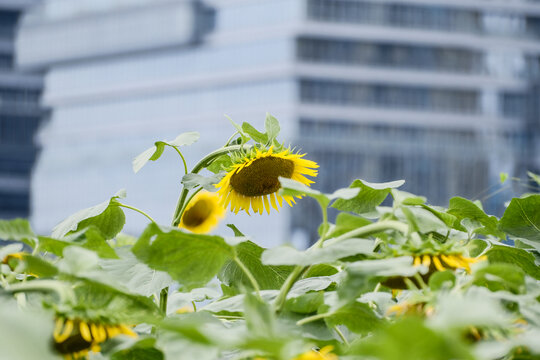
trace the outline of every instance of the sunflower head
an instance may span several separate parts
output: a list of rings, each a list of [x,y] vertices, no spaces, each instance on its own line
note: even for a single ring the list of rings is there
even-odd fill
[[[325,346],[319,350],[311,350],[304,353],[295,358],[294,360],[337,360],[338,358],[337,354],[332,353],[333,347],[334,346],[329,345]]]
[[[289,149],[284,149],[279,152],[274,152],[274,147],[266,149],[255,148],[239,157],[233,158],[233,164],[227,169],[227,173],[219,183],[215,185],[221,198],[221,204],[226,208],[230,206],[231,211],[238,213],[241,209],[249,213],[250,208],[255,212],[262,215],[264,208],[269,213],[271,207],[279,211],[278,204],[282,207],[283,199],[291,206],[295,201],[292,196],[282,196],[277,194],[280,187],[279,177],[289,178],[300,182],[309,186],[314,182],[303,175],[316,177],[318,165],[313,161],[302,159],[305,154],[295,154]]]
[[[100,344],[111,338],[122,334],[132,337],[137,337],[136,333],[128,326],[121,324],[114,325],[91,321],[87,321],[79,319],[70,319],[59,317],[56,320],[53,336],[53,345],[56,351],[64,356],[65,359],[81,359],[86,358],[89,352],[100,352]]]
[[[198,192],[187,205],[182,216],[179,226],[192,232],[201,234],[210,232],[219,222],[224,216],[225,211],[219,202],[219,194],[208,192]]]

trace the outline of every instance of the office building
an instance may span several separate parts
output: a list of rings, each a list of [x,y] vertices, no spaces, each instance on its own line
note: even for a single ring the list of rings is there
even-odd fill
[[[29,216],[30,198],[30,176],[37,152],[37,148],[34,143],[34,136],[42,118],[45,114],[43,110],[39,105],[39,99],[42,89],[42,82],[41,75],[22,73],[15,68],[14,59],[14,40],[18,22],[21,12],[37,1],[23,0],[0,0],[0,7],[0,219],[6,219]]]
[[[44,149],[34,180],[34,223],[43,231],[71,212],[104,197],[123,186],[128,186],[128,198],[166,223],[176,200],[181,169],[173,155],[132,177],[129,160],[155,140],[174,137],[179,132],[199,129],[203,136],[201,143],[185,150],[192,160],[215,147],[232,129],[223,114],[261,126],[266,110],[282,121],[284,139],[292,139],[322,165],[316,187],[326,192],[349,184],[355,177],[371,181],[408,180],[403,189],[427,196],[431,203],[444,206],[451,195],[485,199],[487,208],[496,212],[501,199],[494,196],[500,171],[523,177],[524,171],[538,166],[538,149],[531,151],[537,137],[538,121],[529,99],[534,98],[540,50],[540,2],[521,0],[371,0],[213,0],[209,1],[125,0],[115,2],[91,0],[47,0],[29,11],[19,36],[20,66],[47,73],[44,103],[52,108],[51,122],[41,137]],[[233,219],[267,245],[288,237],[290,229],[312,233],[320,216],[312,201],[305,200],[294,210],[267,218],[247,217]]]

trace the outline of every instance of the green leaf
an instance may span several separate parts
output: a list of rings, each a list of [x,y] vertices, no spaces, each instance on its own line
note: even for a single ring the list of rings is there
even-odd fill
[[[297,281],[291,289],[286,298],[293,298],[301,296],[311,291],[318,291],[327,289],[329,286],[335,282],[334,278],[330,276],[321,276],[317,277],[305,278]]]
[[[513,198],[500,221],[500,226],[502,230],[513,236],[519,237],[538,242],[540,242],[540,195],[531,195],[524,198]]]
[[[487,215],[479,206],[469,200],[459,197],[454,197],[450,199],[448,213],[457,217],[460,222],[464,219],[469,219],[482,225],[474,231],[474,232],[486,235],[490,234],[505,239],[505,234],[498,230],[498,221],[496,217]]]
[[[154,161],[160,158],[164,150],[165,146],[178,147],[183,146],[190,145],[197,141],[200,136],[198,132],[189,132],[178,135],[173,141],[156,141],[154,146],[146,150],[133,159],[132,164],[133,170],[136,174],[149,160]]]
[[[537,280],[540,280],[540,267],[537,266],[535,262],[535,258],[532,254],[525,250],[507,246],[494,245],[486,254],[490,263],[504,263],[517,265],[520,268],[527,274]]]
[[[272,337],[275,333],[275,323],[274,312],[269,303],[268,303],[251,293],[246,293],[244,299],[244,316],[246,320],[247,328],[251,336],[265,338]]]
[[[279,194],[283,196],[307,196],[316,199],[322,207],[326,207],[332,200],[339,199],[350,199],[358,194],[359,189],[349,189],[351,188],[339,189],[331,194],[324,194],[317,190],[311,188],[297,181],[279,176],[279,180],[281,184],[281,188]]]
[[[121,190],[110,199],[90,208],[84,209],[68,217],[54,228],[51,236],[54,238],[61,238],[70,232],[80,230],[92,225],[97,227],[107,239],[111,239],[122,230],[125,223],[125,215],[121,208],[116,205],[116,199],[126,197],[125,190]]]
[[[240,313],[244,312],[245,294],[240,294],[227,298],[219,300],[204,306],[201,310],[210,312],[215,313],[225,312],[230,313]],[[278,295],[279,291],[275,290],[262,290],[260,293],[263,300],[268,302],[273,300]]]
[[[394,199],[394,205],[397,206],[404,205],[411,206],[418,205],[422,205],[427,201],[425,197],[416,195],[408,192],[396,190],[397,189],[392,189],[391,192]]]
[[[529,171],[527,173],[529,177],[539,185],[540,185],[540,175],[533,173]]]
[[[271,144],[275,138],[276,140],[276,138],[280,132],[280,126],[279,122],[275,117],[268,113],[266,113],[265,126],[265,130],[268,137],[268,140]]]
[[[124,285],[130,292],[145,296],[151,296],[167,286],[173,284],[173,281],[167,273],[151,269],[146,265],[138,261],[136,257],[127,249],[117,249],[120,255],[120,259],[105,259],[100,261],[99,264],[104,271],[114,280]]]
[[[25,272],[36,276],[42,278],[52,277],[58,274],[58,270],[55,266],[41,258],[30,255],[28,255],[23,258],[25,265]]]
[[[273,265],[299,265],[306,266],[333,262],[343,258],[359,254],[373,254],[374,243],[372,240],[364,239],[347,239],[326,247],[320,248],[313,248],[306,251],[300,251],[288,246],[282,246],[266,250],[261,257],[264,264]]]
[[[6,256],[17,253],[22,251],[23,247],[23,244],[17,243],[12,243],[14,244],[10,244],[3,246],[0,247],[0,263],[3,261]]]
[[[164,356],[162,352],[158,350],[154,347],[155,339],[151,338],[146,338],[136,343],[128,349],[124,349],[116,352],[111,355],[111,360],[164,360]]]
[[[207,177],[203,176],[199,174],[190,173],[183,176],[181,183],[188,189],[192,189],[198,186],[200,186],[204,189],[208,191],[212,192],[216,191],[216,187],[213,185],[218,184],[224,174],[217,174]]]
[[[49,252],[61,257],[65,248],[69,246],[78,246],[93,251],[102,258],[118,258],[114,250],[110,246],[97,228],[93,226],[91,226],[64,237],[64,240],[60,240],[49,237],[40,236],[38,237],[40,250]]]
[[[319,307],[324,304],[324,293],[321,291],[317,292],[313,292],[304,294],[297,297],[292,298],[288,298],[285,304],[285,309],[289,311],[295,312],[301,314],[310,314],[316,312]]]
[[[51,316],[44,312],[31,311],[24,312],[19,309],[16,302],[8,297],[0,297],[0,335],[0,346],[1,352],[0,357],[3,359],[29,359],[52,360],[58,360],[59,356],[53,353],[50,343],[50,337],[52,333],[54,324]]]
[[[0,239],[8,241],[20,241],[24,242],[33,247],[35,246],[35,242],[36,236],[32,230],[28,221],[29,220],[17,218],[19,219],[7,220],[0,220]]]
[[[268,136],[267,135],[262,133],[257,130],[250,124],[246,122],[245,121],[242,125],[242,130],[247,134],[255,141],[261,144],[266,144],[268,140]]]
[[[416,267],[412,265],[413,259],[409,255],[400,257],[376,260],[365,260],[360,262],[352,263],[347,266],[347,272],[376,276],[400,276],[409,277],[421,271],[422,267],[420,266]]]
[[[221,156],[217,158],[208,166],[207,165],[207,170],[208,170],[216,174],[226,170],[232,165],[232,161],[229,155],[221,155]]]
[[[420,318],[410,317],[402,320],[379,329],[371,336],[351,344],[348,354],[358,356],[362,358],[374,358],[380,360],[449,360],[453,359],[470,360],[474,359],[467,347],[459,338],[444,334],[440,334],[425,326]]]
[[[502,172],[499,175],[500,179],[500,183],[503,184],[504,184],[504,183],[508,178],[508,173]]]
[[[478,286],[483,286],[492,291],[507,291],[518,294],[525,292],[525,278],[523,270],[517,266],[509,263],[495,263],[474,271],[474,284]]]
[[[381,321],[367,304],[355,301],[331,312],[328,316],[324,317],[325,322],[331,327],[339,325],[345,325],[351,331],[361,334],[366,334],[377,328],[381,323]],[[327,312],[329,308],[328,305],[324,305],[319,309],[319,313],[323,313]]]
[[[359,216],[353,215],[348,213],[340,212],[337,216],[335,226],[331,230],[328,238],[336,237],[345,233],[364,226],[368,225],[372,223],[371,221]]]
[[[454,286],[456,279],[455,274],[451,271],[439,271],[434,273],[429,277],[428,284],[431,290],[437,291],[447,286],[450,288]]]
[[[375,210],[375,207],[381,204],[385,200],[391,189],[396,188],[402,185],[405,181],[401,180],[385,183],[370,183],[364,180],[357,179],[352,182],[349,188],[356,188],[360,189],[359,193],[354,197],[349,199],[339,199],[331,206],[342,211],[353,212],[359,214],[368,213]]]
[[[166,272],[188,289],[203,286],[217,274],[227,260],[234,256],[233,248],[227,244],[223,238],[216,236],[189,234],[173,228],[161,230],[156,224],[150,224],[133,247],[132,251],[138,259],[153,269]]]
[[[238,258],[249,270],[255,277],[261,289],[279,289],[293,268],[287,266],[274,266],[264,265],[261,261],[261,255],[265,249],[250,241],[246,241],[237,245],[235,250]],[[227,261],[219,273],[218,278],[227,285],[240,289],[244,288],[251,289],[252,287],[251,283],[245,274],[233,259]]]

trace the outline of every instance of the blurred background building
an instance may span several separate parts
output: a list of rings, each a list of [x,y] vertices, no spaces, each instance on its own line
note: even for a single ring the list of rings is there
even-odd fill
[[[126,186],[129,203],[149,211],[159,222],[168,223],[177,198],[182,168],[172,152],[157,164],[150,164],[135,176],[131,173],[130,160],[157,140],[174,138],[179,132],[199,130],[202,140],[185,151],[192,162],[221,144],[233,130],[222,114],[226,113],[238,122],[249,121],[261,127],[267,110],[281,121],[284,139],[290,139],[322,165],[316,187],[326,192],[348,185],[355,177],[377,182],[406,178],[405,190],[425,195],[432,204],[445,205],[454,194],[484,200],[488,211],[499,214],[504,200],[498,184],[500,171],[523,177],[526,171],[539,169],[538,71],[540,55],[540,2],[524,0],[209,0],[203,1],[159,0],[46,0],[28,10],[17,40],[18,64],[24,70],[45,73],[44,105],[52,109],[51,118],[38,139],[43,148],[32,182],[32,220],[37,231],[46,232],[70,213],[100,201]],[[318,208],[307,199],[291,212],[292,222],[286,214],[228,219],[266,245],[291,237],[308,238],[319,222]],[[128,232],[139,232],[142,225],[128,219]]]
[[[36,2],[29,0],[0,0],[0,218],[28,217],[30,205],[30,175],[37,153],[37,149],[33,141],[34,135],[42,118],[45,114],[39,103],[42,86],[41,76],[33,74],[23,74],[15,69],[14,60],[14,47],[17,26],[22,10]]]

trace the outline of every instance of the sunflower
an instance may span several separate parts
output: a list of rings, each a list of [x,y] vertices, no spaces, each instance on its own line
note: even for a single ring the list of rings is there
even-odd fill
[[[293,360],[337,360],[338,358],[339,357],[331,352],[333,350],[333,346],[329,345],[325,346],[319,350],[311,350],[300,355]]]
[[[199,192],[187,205],[180,222],[179,227],[184,228],[192,232],[201,234],[210,232],[224,216],[225,210],[219,203],[219,194],[208,192]]]
[[[137,337],[136,333],[128,326],[121,324],[117,325],[101,324],[98,322],[89,322],[78,319],[57,318],[53,334],[53,344],[55,349],[58,353],[63,354],[66,360],[70,360],[86,358],[89,352],[99,352],[100,348],[99,344],[109,339],[122,334],[132,337]]]
[[[295,201],[292,196],[282,196],[277,194],[280,187],[279,177],[289,178],[300,182],[308,186],[314,182],[303,175],[316,177],[318,165],[313,161],[302,159],[305,154],[295,154],[289,149],[285,149],[280,152],[274,152],[274,147],[265,150],[253,149],[248,153],[233,160],[233,164],[229,167],[225,176],[216,186],[221,197],[221,205],[226,208],[230,205],[230,210],[235,213],[244,210],[249,214],[250,207],[256,213],[262,214],[265,208],[268,214],[271,206],[279,212],[278,204],[282,207],[283,199],[291,206]]]
[[[428,268],[428,272],[420,276],[426,283],[432,274],[438,271],[454,271],[460,268],[464,269],[467,273],[471,273],[471,265],[488,259],[486,256],[482,256],[475,258],[468,257],[458,253],[453,253],[449,254],[420,254],[414,255],[413,265],[418,266],[422,265]],[[404,277],[393,277],[384,281],[382,284],[392,289],[406,289],[408,288]],[[413,277],[408,277],[415,285],[419,285],[417,279]]]

